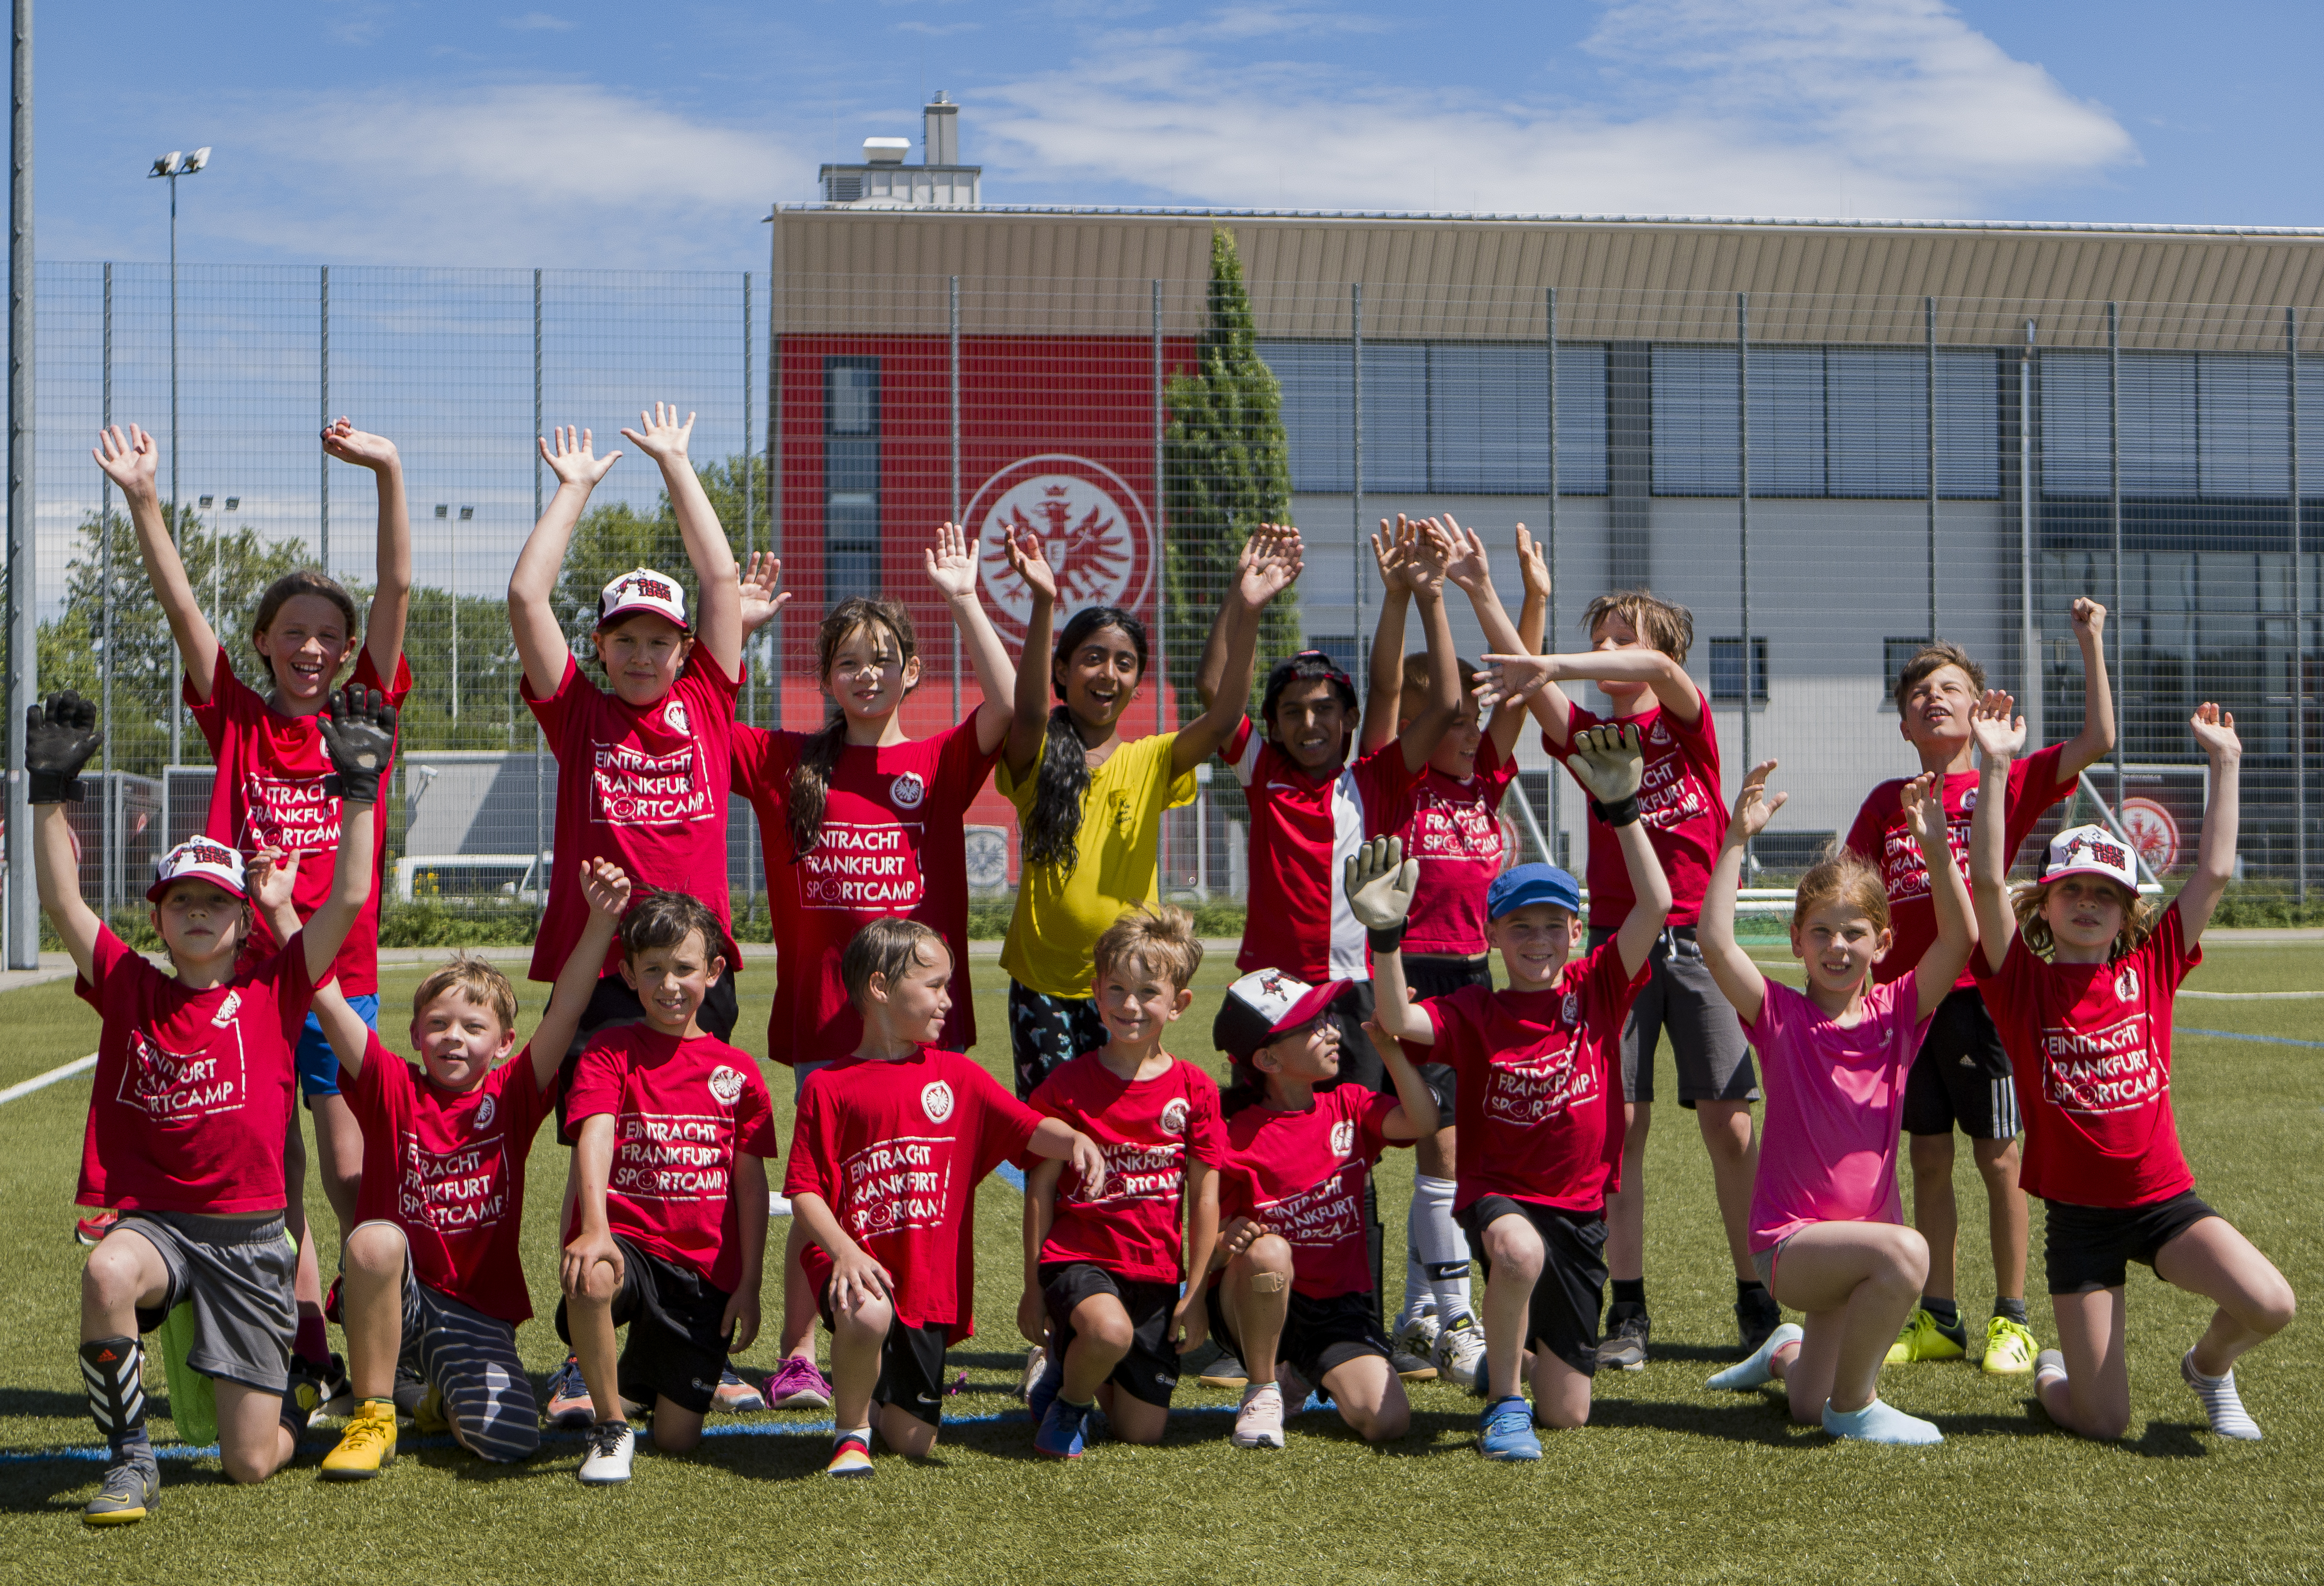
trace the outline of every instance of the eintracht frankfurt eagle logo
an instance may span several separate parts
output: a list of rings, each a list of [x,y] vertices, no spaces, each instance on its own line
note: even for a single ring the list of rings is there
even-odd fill
[[[1010,567],[1006,542],[1010,532],[1038,537],[1058,583],[1058,624],[1074,611],[1093,605],[1116,605],[1137,612],[1148,599],[1153,575],[1152,528],[1143,503],[1120,476],[1101,465],[1066,454],[1047,454],[1022,459],[991,476],[977,492],[965,516],[976,537],[981,581],[991,604],[996,626],[1010,642],[1020,642],[1031,609],[1031,591]]]

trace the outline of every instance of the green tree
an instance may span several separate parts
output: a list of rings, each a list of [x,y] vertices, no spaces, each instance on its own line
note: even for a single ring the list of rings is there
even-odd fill
[[[1165,436],[1166,625],[1172,675],[1183,721],[1202,709],[1194,684],[1201,652],[1242,545],[1257,524],[1288,521],[1291,484],[1278,382],[1256,353],[1252,309],[1231,233],[1222,226],[1213,232],[1206,320],[1197,346],[1197,372],[1173,377],[1167,386],[1168,416]],[[1296,590],[1274,601],[1266,613],[1259,638],[1258,675],[1302,644]]]

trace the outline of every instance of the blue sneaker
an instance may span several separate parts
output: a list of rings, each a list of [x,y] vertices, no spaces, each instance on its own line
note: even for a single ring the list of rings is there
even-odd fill
[[[1521,1396],[1511,1396],[1494,1402],[1480,1417],[1478,1447],[1484,1458],[1499,1461],[1531,1461],[1542,1458],[1541,1445],[1534,1429],[1530,1406]]]
[[[1069,1460],[1080,1458],[1086,1447],[1085,1425],[1091,1406],[1075,1406],[1058,1397],[1050,1401],[1036,1433],[1034,1445],[1037,1452],[1048,1457]]]
[[[1030,1416],[1038,1431],[1046,1421],[1052,1403],[1057,1398],[1063,1385],[1062,1363],[1053,1356],[1045,1362],[1044,1367],[1027,1391],[1027,1404]]]

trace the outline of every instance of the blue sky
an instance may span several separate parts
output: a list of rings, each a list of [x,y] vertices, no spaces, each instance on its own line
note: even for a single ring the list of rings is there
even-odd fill
[[[141,174],[157,152],[210,143],[215,165],[183,188],[181,245],[189,260],[735,268],[761,263],[766,205],[810,199],[818,161],[853,158],[866,134],[918,135],[920,100],[939,87],[963,103],[964,158],[982,162],[990,201],[1554,212],[2027,218],[2307,225],[2324,223],[2310,97],[2324,8],[2280,5],[2167,5],[2146,0],[1948,6],[1931,0],[1641,0],[1428,6],[1291,0],[1221,7],[1101,0],[1006,5],[881,0],[779,4],[343,0],[332,5],[48,3],[38,19],[39,253],[49,259],[165,257],[164,195]]]

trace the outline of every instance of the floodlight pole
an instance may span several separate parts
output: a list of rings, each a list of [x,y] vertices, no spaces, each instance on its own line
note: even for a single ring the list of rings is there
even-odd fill
[[[40,918],[25,758],[28,742],[25,710],[37,695],[37,584],[34,511],[34,298],[32,30],[33,0],[14,0],[12,41],[12,117],[7,493],[9,668],[7,821],[6,963],[9,969],[37,969]]]

